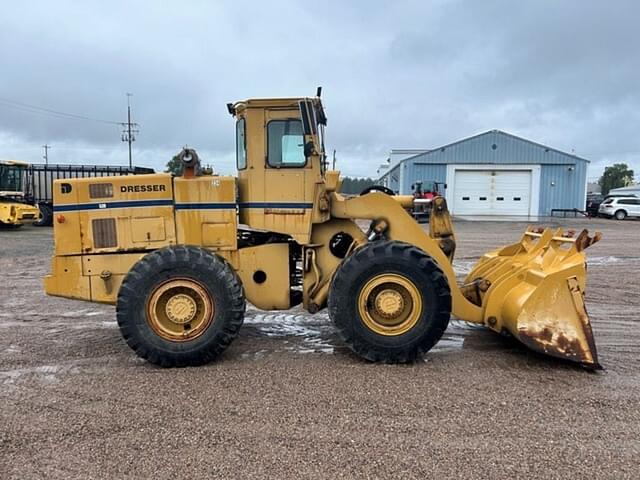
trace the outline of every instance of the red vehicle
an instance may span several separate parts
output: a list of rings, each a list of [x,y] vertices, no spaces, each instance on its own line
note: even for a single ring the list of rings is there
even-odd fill
[[[419,181],[411,185],[415,201],[414,204],[413,216],[418,221],[428,221],[431,209],[432,199],[443,194],[446,187],[446,184],[434,181]]]
[[[442,190],[447,187],[444,183],[432,181],[420,181],[415,183],[411,186],[413,193],[414,198],[419,199],[427,199],[431,200],[435,197],[441,195],[441,188]]]

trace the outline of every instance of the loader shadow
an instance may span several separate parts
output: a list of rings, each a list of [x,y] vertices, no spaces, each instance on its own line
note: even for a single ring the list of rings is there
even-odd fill
[[[286,351],[301,354],[316,353],[342,355],[356,362],[370,363],[355,354],[345,346],[327,315],[310,315],[303,313],[279,312],[264,312],[256,310],[248,313],[238,339],[245,357],[252,353],[259,357],[267,356],[271,353]],[[447,329],[440,340],[418,363],[424,360],[447,357],[447,361],[465,362],[480,355],[489,362],[508,368],[518,368],[529,369],[533,368],[548,369],[567,368],[579,371],[591,371],[576,363],[542,354],[529,349],[515,338],[507,334],[500,335],[482,326],[452,319]]]
[[[495,354],[497,364],[518,368],[518,366],[529,369],[533,367],[543,369],[569,369],[584,372],[593,372],[597,370],[569,360],[555,357],[530,349],[509,333],[498,334],[483,326],[455,319],[452,319],[447,330],[440,341],[430,352],[443,352],[450,351],[449,344],[459,344],[458,350],[464,353],[481,352]]]
[[[604,368],[600,367],[595,369],[567,359],[556,357],[536,351],[530,349],[513,336],[507,333],[503,334],[489,333],[496,338],[496,350],[501,350],[500,354],[505,354],[505,363],[507,363],[513,368],[519,366],[524,369],[530,369],[534,368],[542,370],[558,369],[592,373],[603,372]]]

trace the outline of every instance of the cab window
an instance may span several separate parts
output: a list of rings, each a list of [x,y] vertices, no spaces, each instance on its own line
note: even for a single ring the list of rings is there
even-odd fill
[[[304,153],[304,137],[302,127],[302,122],[299,120],[274,120],[268,123],[267,130],[268,157],[267,160],[269,166],[278,168],[285,167],[303,167],[306,163],[306,159]]]
[[[245,120],[243,117],[242,119],[238,120],[236,124],[236,151],[237,169],[240,170],[245,169],[247,165],[246,152]]]
[[[3,190],[11,192],[20,192],[22,189],[22,175],[23,169],[13,166],[0,166],[0,190]]]

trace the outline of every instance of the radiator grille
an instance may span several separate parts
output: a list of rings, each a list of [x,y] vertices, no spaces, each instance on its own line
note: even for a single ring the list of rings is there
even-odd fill
[[[112,218],[107,218],[105,219],[96,219],[92,220],[92,225],[94,245],[95,248],[109,248],[117,246],[117,240],[116,221]]]

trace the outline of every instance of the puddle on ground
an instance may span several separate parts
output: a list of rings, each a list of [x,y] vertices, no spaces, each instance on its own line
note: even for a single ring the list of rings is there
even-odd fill
[[[4,370],[0,370],[0,386],[10,387],[16,387],[21,383],[27,381],[35,381],[42,384],[55,384],[62,380],[67,376],[80,374],[105,375],[113,369],[101,362],[97,362],[95,359],[75,360],[66,361],[60,364],[29,366]],[[146,363],[142,358],[134,357],[129,362],[142,363]]]
[[[275,312],[265,312],[249,307],[244,322],[243,333],[251,335],[283,339],[283,350],[293,351],[297,353],[322,353],[333,354],[335,349],[343,346],[327,313],[323,312],[313,315],[305,313]],[[469,348],[473,349],[486,343],[485,336],[492,336],[483,326],[470,323],[455,319],[451,319],[448,328],[441,339],[430,352],[449,352]],[[263,350],[250,355],[258,358],[263,357],[269,353]],[[476,342],[478,336],[484,337]]]
[[[0,318],[13,318],[17,317],[24,318],[36,318],[41,317],[47,319],[47,320],[51,318],[51,313],[46,311],[29,311],[22,309],[17,309],[7,312],[0,312]],[[73,318],[92,317],[102,315],[112,315],[111,310],[96,310],[84,309],[82,310],[72,311],[56,314],[58,316],[64,318]],[[4,323],[3,321],[0,326]]]
[[[9,355],[17,354],[21,353],[21,349],[17,345],[11,344],[9,346],[0,351],[0,354]]]
[[[632,256],[591,256],[587,255],[587,263],[589,266],[618,264],[622,263],[626,264],[631,263],[640,263],[640,257]]]
[[[35,376],[41,383],[56,383],[58,380],[58,375],[62,373],[74,373],[70,367],[64,368],[57,365],[42,365],[44,366],[32,367],[28,367],[2,371],[0,371],[0,384],[8,385],[12,385],[25,376]]]
[[[104,329],[118,328],[118,325],[116,321],[101,321],[93,322],[73,321],[72,323],[63,321],[47,321],[46,324],[47,329],[52,330],[58,327],[65,329],[76,330],[93,329],[106,328]],[[32,327],[32,319],[26,319],[21,321],[0,320],[0,329],[4,328],[25,327]]]
[[[260,335],[268,337],[285,338],[293,341],[285,343],[283,348],[301,353],[333,353],[335,344],[336,333],[326,313],[312,315],[304,313],[279,312],[265,312],[249,307],[246,313],[243,327],[250,327]]]

